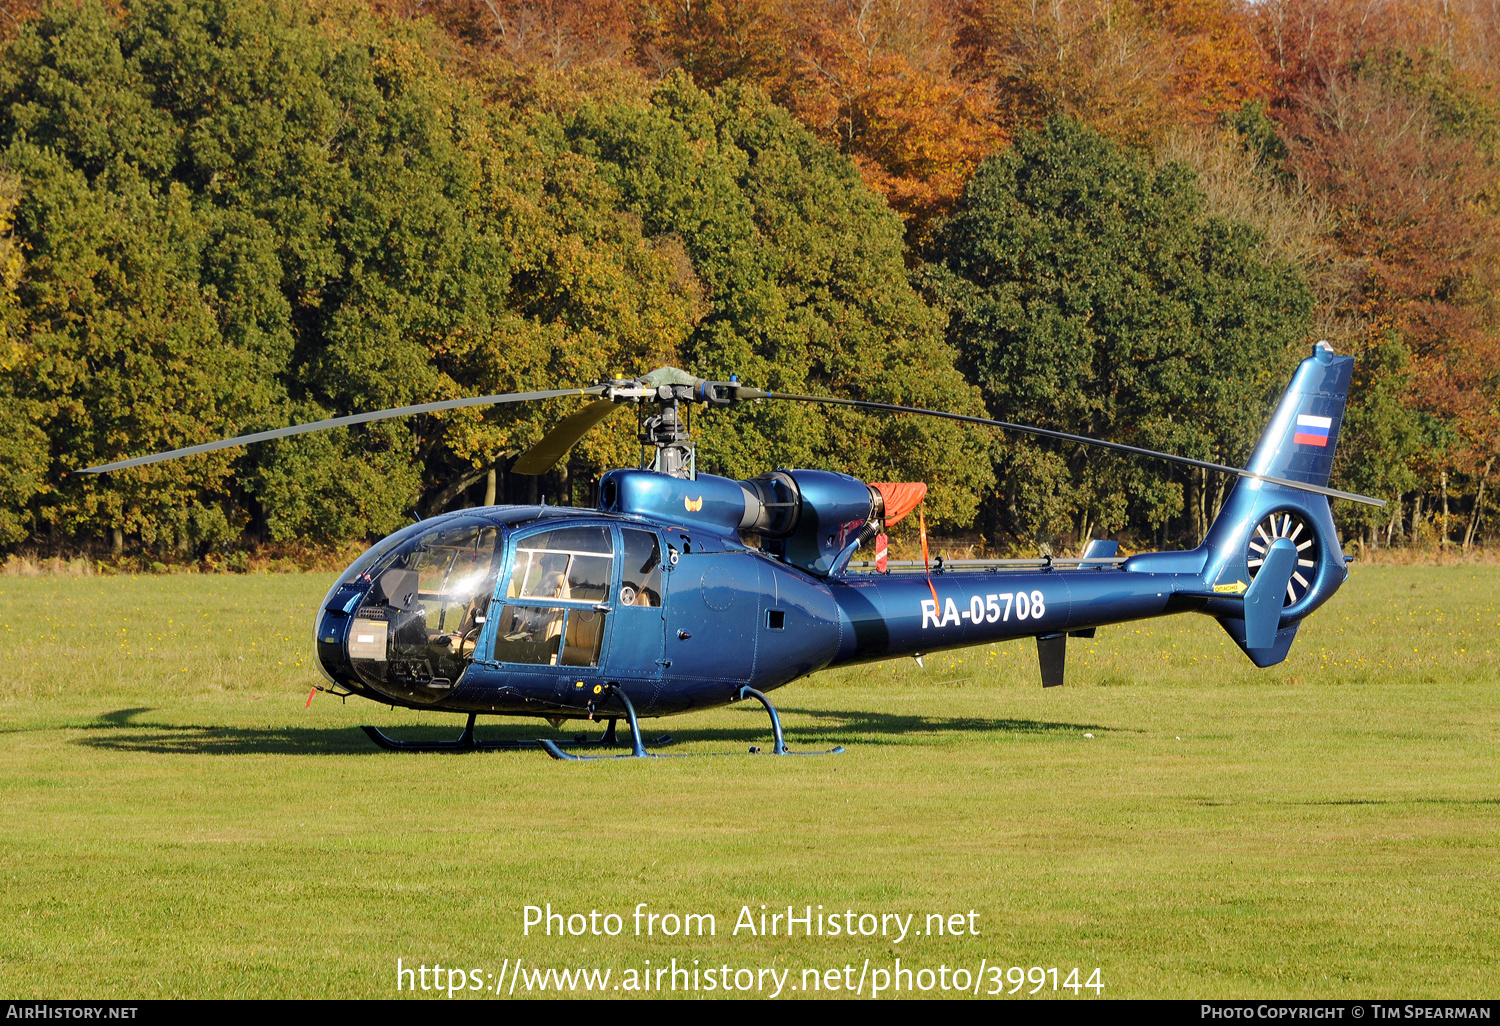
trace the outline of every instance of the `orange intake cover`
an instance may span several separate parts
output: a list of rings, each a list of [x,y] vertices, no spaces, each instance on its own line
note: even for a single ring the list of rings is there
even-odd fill
[[[909,482],[887,483],[870,483],[881,494],[885,504],[885,524],[889,526],[897,522],[917,507],[923,500],[927,492],[927,485],[922,482]]]

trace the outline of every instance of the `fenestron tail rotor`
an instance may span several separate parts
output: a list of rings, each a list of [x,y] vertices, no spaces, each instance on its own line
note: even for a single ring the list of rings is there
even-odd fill
[[[1285,605],[1291,605],[1303,598],[1312,587],[1312,576],[1316,570],[1320,556],[1320,549],[1316,533],[1296,512],[1278,511],[1268,515],[1257,525],[1247,544],[1247,564],[1250,577],[1254,580],[1273,542],[1284,537],[1297,547],[1297,560],[1287,587]]]

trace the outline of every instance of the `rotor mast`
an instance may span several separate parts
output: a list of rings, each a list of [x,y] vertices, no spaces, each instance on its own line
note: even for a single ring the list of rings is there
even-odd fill
[[[642,467],[677,479],[696,480],[696,444],[691,431],[691,407],[693,403],[728,405],[736,399],[739,386],[736,376],[728,382],[708,382],[672,368],[664,368],[638,380],[618,380],[596,386],[601,399],[613,402],[631,402],[657,408],[654,413],[643,412],[638,437],[643,449]],[[648,462],[644,451],[648,445],[654,447],[654,454]]]
[[[642,418],[639,436],[643,449],[648,444],[655,446],[655,454],[648,469],[673,477],[691,480],[696,479],[696,447],[691,435],[690,405],[680,403],[679,397],[673,395],[667,398],[656,397],[658,413]],[[665,385],[658,388],[659,393],[687,387]]]

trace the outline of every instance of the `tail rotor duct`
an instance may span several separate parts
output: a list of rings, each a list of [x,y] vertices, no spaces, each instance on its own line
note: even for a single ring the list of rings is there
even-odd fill
[[[1270,514],[1261,520],[1254,530],[1247,545],[1247,560],[1248,572],[1252,581],[1258,572],[1272,543],[1280,538],[1286,538],[1297,546],[1297,561],[1287,587],[1285,605],[1292,605],[1304,598],[1311,589],[1320,554],[1320,547],[1316,531],[1297,513],[1283,510]]]

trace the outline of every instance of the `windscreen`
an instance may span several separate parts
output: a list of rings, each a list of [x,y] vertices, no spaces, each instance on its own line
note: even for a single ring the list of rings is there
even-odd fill
[[[349,657],[359,677],[382,692],[425,702],[437,702],[451,690],[471,660],[487,613],[503,553],[502,531],[487,520],[464,518],[444,521],[440,526],[407,536],[364,569],[372,584],[349,633]]]

